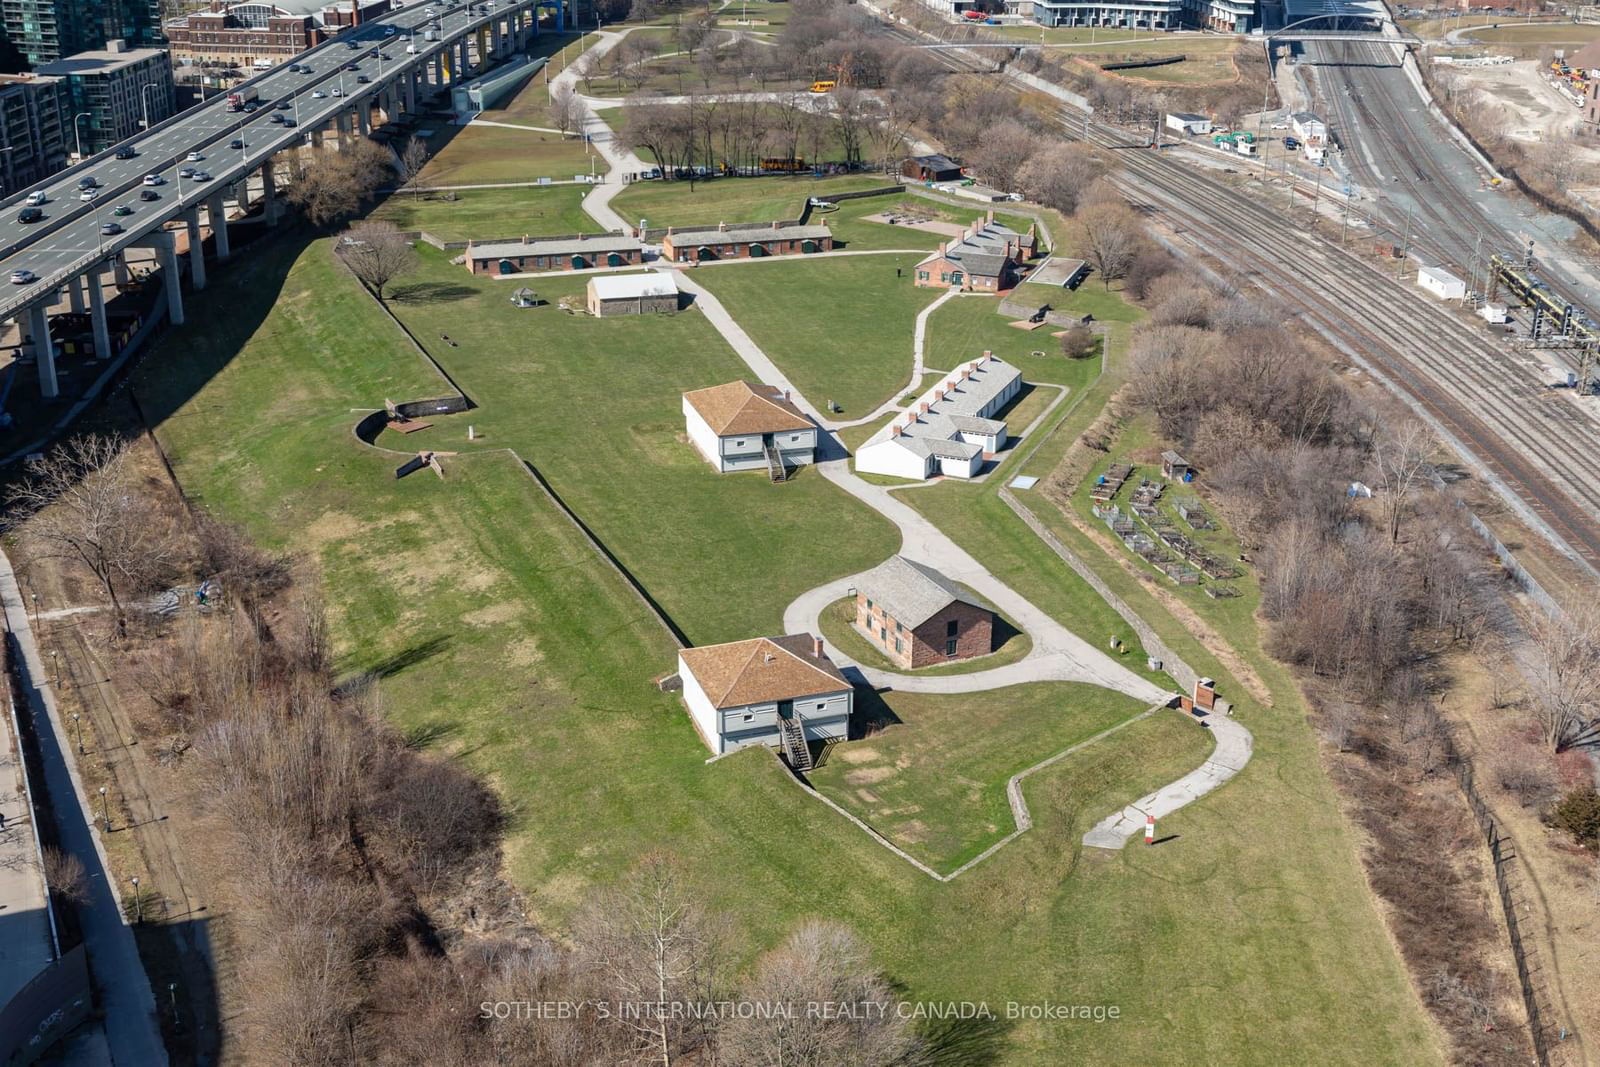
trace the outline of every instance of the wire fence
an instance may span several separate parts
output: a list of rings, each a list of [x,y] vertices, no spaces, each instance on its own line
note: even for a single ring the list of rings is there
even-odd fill
[[[1524,898],[1521,866],[1513,843],[1501,833],[1498,821],[1476,786],[1472,764],[1455,751],[1451,763],[1457,782],[1482,832],[1492,860],[1496,887],[1510,942],[1537,1062],[1544,1067],[1566,1067],[1570,1062],[1563,1047],[1565,1032],[1556,1021],[1556,1014],[1550,999],[1538,946],[1523,930],[1521,916],[1530,912]]]

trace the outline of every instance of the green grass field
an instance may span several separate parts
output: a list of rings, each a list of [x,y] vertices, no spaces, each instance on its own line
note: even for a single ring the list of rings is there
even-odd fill
[[[480,125],[457,127],[436,150],[419,177],[418,184],[427,186],[490,183],[533,182],[543,178],[569,181],[577,174],[590,174],[592,156],[582,140],[532,130]],[[605,162],[601,158],[596,165],[602,174],[605,169]]]
[[[887,975],[913,1000],[986,1001],[998,1019],[928,1027],[939,1063],[1436,1063],[1442,1058],[1379,922],[1290,678],[1270,669],[1271,707],[1240,698],[1237,713],[1257,737],[1248,771],[1225,788],[1163,821],[1163,847],[1084,852],[1080,834],[1113,809],[1195,767],[1208,751],[1205,735],[1174,714],[1151,717],[1031,778],[1024,788],[1035,828],[953,883],[931,881],[798,789],[767,753],[749,751],[709,766],[678,701],[650,683],[671,667],[672,645],[636,599],[502,451],[448,457],[445,477],[392,478],[397,457],[368,451],[351,436],[352,409],[440,390],[438,381],[317,242],[300,249],[289,235],[218,272],[207,295],[227,316],[192,307],[190,324],[168,332],[137,369],[134,385],[189,492],[322,575],[341,668],[383,676],[385,714],[458,757],[500,791],[510,816],[504,863],[535,924],[560,937],[573,910],[653,847],[678,854],[707,909],[728,921],[736,965],[777,942],[803,918],[834,918],[859,930]],[[483,406],[469,416],[493,446],[516,444],[699,640],[772,627],[791,586],[882,559],[894,545],[815,478],[773,487],[760,478],[719,478],[683,451],[677,391],[732,376],[739,366],[695,314],[627,322],[512,309],[504,286],[477,280],[430,253],[396,308],[426,344],[446,330],[460,345],[437,352]],[[956,858],[978,848],[996,819],[994,785],[1086,725],[1075,715],[1050,718],[1051,735],[1024,729],[1023,710],[1051,717],[1052,686],[964,713],[898,693],[888,699],[903,724],[835,751],[819,776],[848,774],[847,750],[877,749],[856,768],[886,770],[877,802],[853,799],[904,836],[926,826],[915,846]],[[995,554],[994,572],[1067,623],[1107,610],[1061,590],[1070,577],[1029,555],[1031,536],[989,506],[999,482],[904,493],[967,544]],[[1142,584],[1111,567],[1106,578],[1231,699],[1239,689],[1211,650],[1167,615]],[[1062,413],[1064,431],[1010,464],[1049,465],[1115,379],[1060,362],[1086,400]],[[1121,1018],[1101,1023],[1007,1019],[1008,1002],[1115,1005]],[[411,447],[466,448],[461,422],[442,420]],[[577,288],[576,278],[538,285],[547,300]],[[1252,629],[1228,634],[1257,657]]]
[[[914,322],[917,313],[942,291],[912,286],[912,268],[920,254],[776,260],[701,269],[694,279],[711,291],[762,349],[812,402],[823,406],[830,399],[842,408],[842,418],[860,417],[903,391],[911,373]]]
[[[817,787],[938,872],[947,874],[1016,828],[1005,793],[1008,778],[1043,759],[1145,711],[1145,704],[1095,686],[1066,683],[1038,683],[978,694],[951,695],[885,694],[882,701],[899,722],[868,738],[830,747],[826,763],[811,776]],[[1191,739],[1180,738],[1174,748],[1181,751]]]
[[[855,597],[846,597],[832,603],[822,612],[819,621],[822,634],[848,657],[863,665],[886,670],[903,671],[903,667],[893,663],[852,626],[856,613]],[[987,670],[1015,662],[1026,656],[1032,647],[1031,639],[1008,620],[1002,618],[994,629],[998,645],[989,655],[968,660],[919,668],[913,672],[917,676],[958,674]]]
[[[1600,38],[1600,25],[1543,24],[1521,22],[1508,17],[1500,20],[1498,25],[1492,25],[1476,30],[1468,36],[1474,41],[1497,44],[1530,45],[1549,45],[1572,48],[1578,47]]]
[[[421,272],[395,286],[394,311],[419,337],[430,340],[447,333],[458,347],[439,349],[456,381],[484,406],[469,418],[490,446],[510,446],[544,471],[559,491],[664,604],[692,641],[702,643],[776,632],[787,602],[820,582],[873,565],[892,553],[899,539],[892,526],[811,471],[776,487],[761,474],[717,475],[686,440],[680,394],[750,375],[701,313],[604,319],[566,315],[554,305],[562,295],[582,293],[586,277],[538,279],[532,286],[550,306],[519,310],[508,301],[514,286],[469,274],[432,250],[424,250]],[[402,447],[465,447],[463,425],[445,442],[410,437]],[[812,550],[824,542],[832,546],[825,556]]]
[[[531,56],[549,56],[549,62],[536,76],[518,90],[514,96],[500,107],[483,111],[479,117],[489,120],[515,122],[541,126],[550,126],[548,112],[550,101],[546,83],[600,39],[593,33],[583,35],[543,32],[528,49]]]
[[[808,177],[725,178],[691,183],[684,181],[658,181],[634,183],[612,200],[612,207],[626,219],[647,218],[651,226],[714,226],[720,222],[761,221],[796,218],[808,197],[875,188],[886,184],[883,178],[871,175],[851,175],[816,179]]]
[[[465,190],[453,193],[454,199],[444,199],[441,194],[398,192],[390,195],[373,213],[375,217],[387,220],[404,230],[424,230],[446,241],[517,239],[526,234],[534,236],[605,232],[581,207],[588,186],[566,186]]]

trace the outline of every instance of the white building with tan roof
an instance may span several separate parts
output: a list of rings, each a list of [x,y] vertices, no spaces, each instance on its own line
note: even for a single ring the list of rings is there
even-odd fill
[[[777,478],[789,467],[813,463],[818,441],[816,426],[781,389],[763,384],[740,381],[683,393],[682,402],[688,436],[703,457],[720,472],[767,469]]]
[[[678,658],[678,675],[690,716],[706,744],[718,755],[755,743],[783,749],[796,769],[811,769],[808,743],[847,739],[853,702],[853,686],[824,653],[821,639],[806,633],[682,649]]]

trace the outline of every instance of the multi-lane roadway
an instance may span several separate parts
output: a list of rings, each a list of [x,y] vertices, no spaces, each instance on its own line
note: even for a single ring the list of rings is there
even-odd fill
[[[231,111],[226,96],[214,97],[34,187],[15,191],[0,203],[0,319],[51,298],[59,288],[126,247],[148,243],[151,234],[198,204],[216,201],[224,187],[251,174],[275,153],[301,144],[309,133],[360,110],[385,95],[392,106],[415,107],[415,90],[407,100],[408,79],[461,77],[463,45],[481,28],[491,28],[495,45],[511,39],[510,31],[534,33],[536,0],[475,1],[468,4],[412,4],[365,24],[301,55],[295,62],[244,82],[240,89],[253,89],[260,104],[253,112]],[[27,224],[19,220],[28,194],[44,193],[43,218]],[[182,172],[187,168],[209,176],[209,181]],[[439,30],[430,35],[424,29],[436,23]],[[143,189],[155,197],[141,200]]]

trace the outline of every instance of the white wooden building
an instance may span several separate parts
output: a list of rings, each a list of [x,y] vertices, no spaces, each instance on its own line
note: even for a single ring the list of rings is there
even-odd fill
[[[771,469],[775,463],[787,467],[812,464],[818,442],[818,428],[791,400],[786,393],[766,384],[738,381],[682,394],[682,402],[688,436],[702,456],[720,472]]]
[[[1023,386],[1019,368],[985,352],[982,358],[963,364],[920,396],[915,403],[872,436],[855,454],[856,471],[920,480],[940,475],[961,478],[975,477],[986,461],[1004,448],[1008,440],[1006,423],[993,417],[1009,404]]]
[[[678,675],[689,714],[706,745],[717,755],[755,743],[784,749],[793,764],[811,765],[801,751],[807,743],[847,739],[853,703],[853,686],[825,654],[821,639],[805,633],[681,649],[678,659]]]
[[[1440,267],[1423,267],[1418,270],[1417,285],[1443,300],[1460,299],[1466,294],[1466,283],[1458,277]]]

